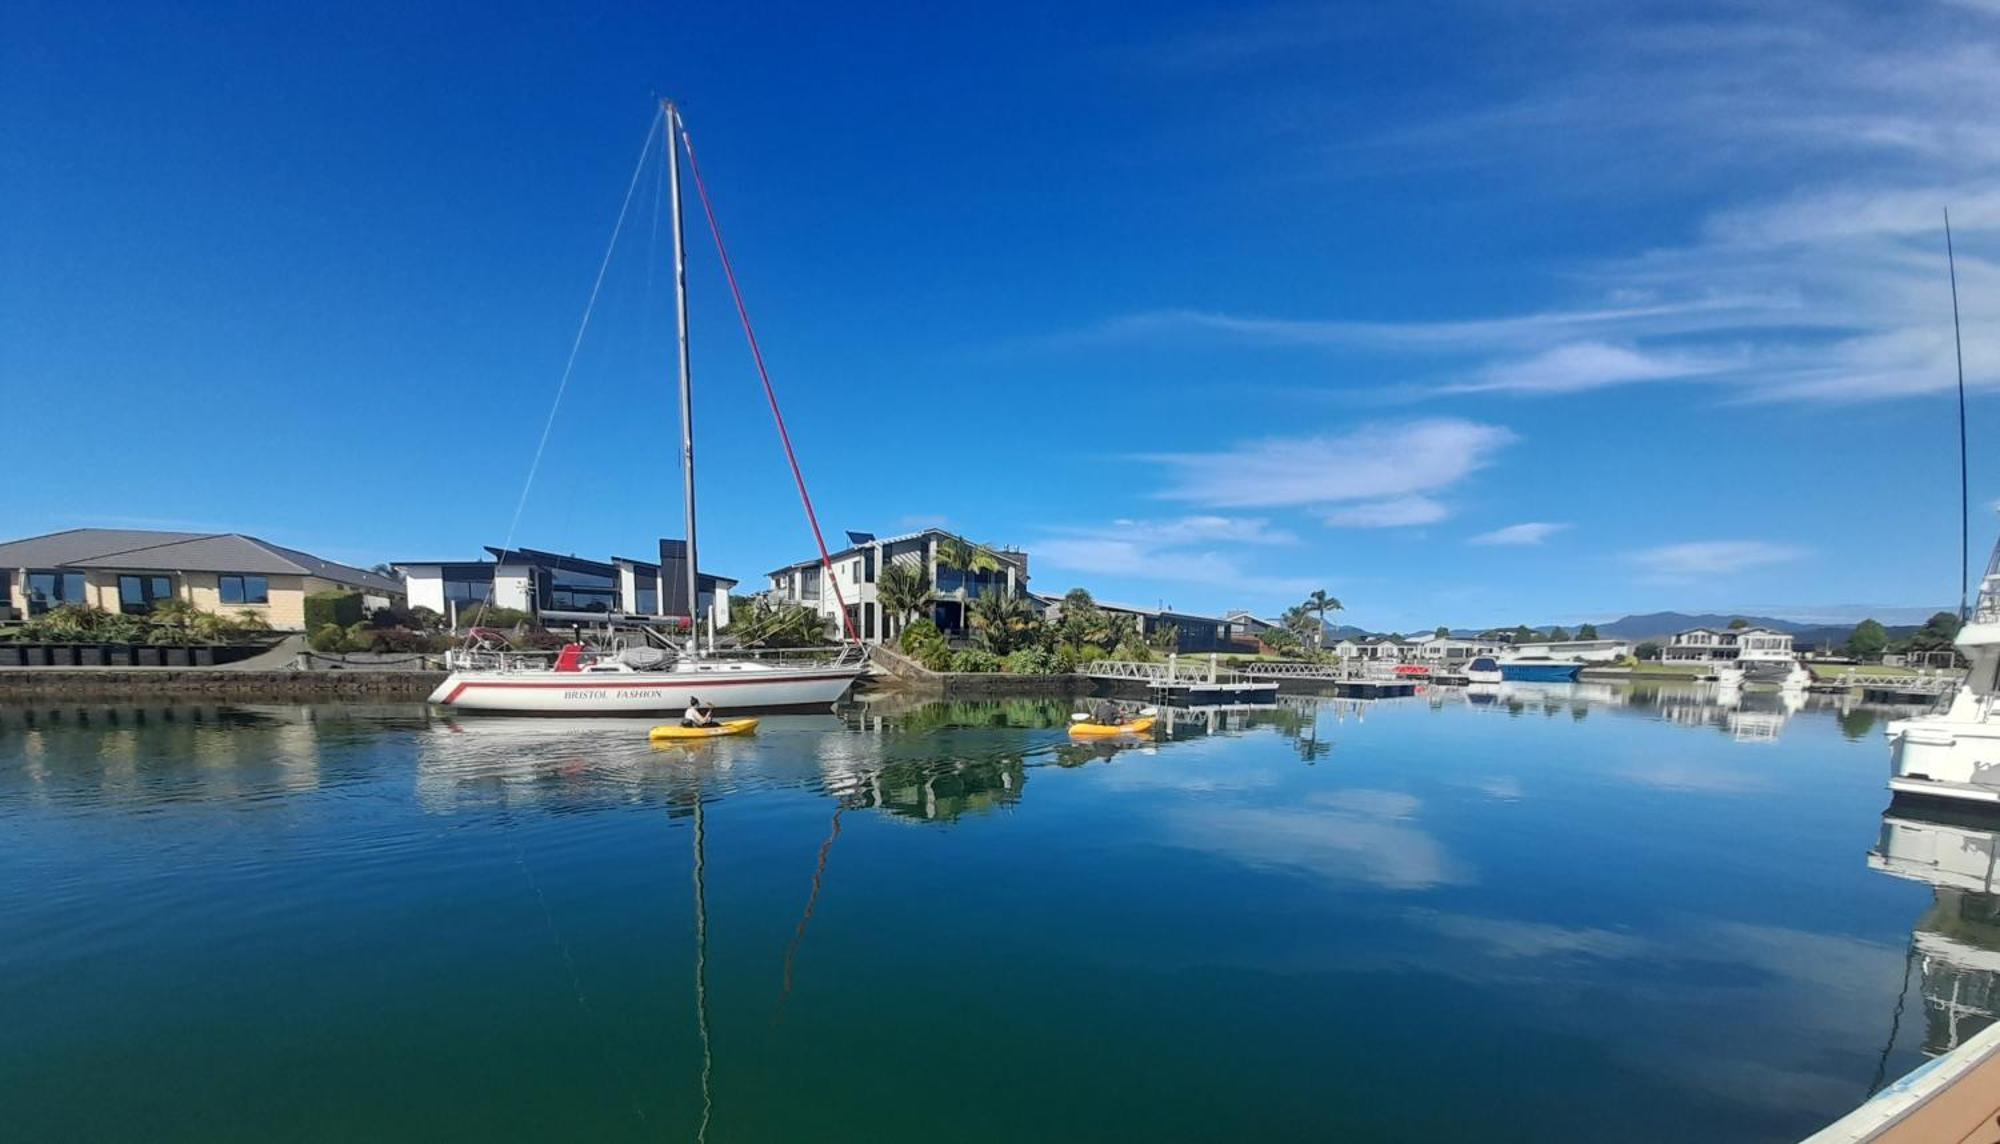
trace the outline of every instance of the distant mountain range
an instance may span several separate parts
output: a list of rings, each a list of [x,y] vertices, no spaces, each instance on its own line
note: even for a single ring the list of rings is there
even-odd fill
[[[1843,644],[1854,629],[1852,623],[1833,624],[1788,620],[1776,617],[1730,613],[1685,613],[1665,611],[1631,615],[1595,624],[1600,637],[1635,641],[1662,640],[1677,632],[1699,627],[1723,629],[1734,619],[1742,618],[1754,626],[1764,627],[1794,635],[1795,645],[1801,650]],[[1361,639],[1378,634],[1356,626],[1329,622],[1326,626],[1328,642],[1346,638]],[[1917,624],[1885,624],[1885,629],[1892,640],[1906,637],[1919,629]],[[1449,633],[1456,638],[1476,638],[1484,629],[1456,628]],[[1420,638],[1431,633],[1427,631],[1400,633],[1406,638]],[[1555,625],[1540,625],[1539,630],[1545,632]],[[1562,625],[1573,633],[1575,625]]]

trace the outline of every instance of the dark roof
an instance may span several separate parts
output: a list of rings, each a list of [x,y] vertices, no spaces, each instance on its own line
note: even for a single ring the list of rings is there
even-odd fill
[[[1026,573],[1026,554],[1017,549],[983,545],[959,534],[941,528],[929,527],[905,533],[878,538],[871,534],[847,530],[851,542],[849,547],[829,552],[825,560],[829,563],[855,555],[863,545],[878,545],[885,546],[934,535],[960,540],[976,550],[983,549],[1002,561],[1013,564]],[[815,557],[791,563],[772,570],[765,575],[772,576],[797,569],[821,566],[821,560]]]
[[[394,579],[238,533],[200,533],[145,530],[80,528],[0,544],[0,567],[48,567],[221,572],[311,576],[342,584],[397,594],[405,592],[403,584]]]

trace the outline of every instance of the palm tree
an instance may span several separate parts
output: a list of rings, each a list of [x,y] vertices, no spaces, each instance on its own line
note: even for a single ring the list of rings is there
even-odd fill
[[[938,540],[935,549],[935,563],[940,572],[947,569],[957,571],[962,573],[969,570],[974,561],[973,548],[960,538],[948,536]],[[958,593],[963,593],[963,581],[961,577]],[[941,575],[938,582],[942,583]]]
[[[1315,614],[1319,622],[1313,633],[1314,650],[1319,650],[1323,643],[1326,612],[1343,610],[1343,606],[1338,599],[1330,595],[1323,588],[1312,592],[1300,607],[1304,610]]]
[[[1008,592],[992,592],[975,597],[969,609],[970,624],[978,630],[980,641],[987,651],[997,655],[1005,655],[1026,644],[1037,622],[1035,611],[1024,598]]]
[[[914,616],[927,613],[935,596],[930,576],[925,568],[918,564],[892,562],[882,570],[877,585],[878,600],[887,614],[895,618],[898,631]],[[885,640],[895,633],[884,631]]]

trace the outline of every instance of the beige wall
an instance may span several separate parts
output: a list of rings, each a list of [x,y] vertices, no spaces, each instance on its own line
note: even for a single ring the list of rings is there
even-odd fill
[[[188,572],[182,574],[181,595],[202,610],[230,615],[247,612],[260,616],[273,628],[292,630],[302,629],[304,625],[303,599],[307,592],[321,590],[306,586],[325,582],[296,575],[266,575],[268,601],[265,605],[225,604],[221,601],[218,582],[221,574],[212,572]]]
[[[178,596],[205,611],[230,614],[246,611],[259,615],[273,628],[298,631],[304,627],[304,597],[310,593],[347,589],[346,585],[318,578],[298,575],[267,575],[268,601],[265,605],[222,604],[220,596],[219,573],[210,572],[167,573],[174,578]],[[86,570],[86,602],[113,612],[121,611],[118,583],[119,570]],[[26,616],[26,574],[20,569],[6,569],[8,597],[18,614]]]

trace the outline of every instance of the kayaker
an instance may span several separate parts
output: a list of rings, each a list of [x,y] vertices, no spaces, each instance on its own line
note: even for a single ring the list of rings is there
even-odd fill
[[[702,703],[698,697],[691,696],[690,703],[685,712],[681,722],[682,726],[691,728],[710,727],[716,725],[711,707]]]
[[[1114,726],[1123,722],[1123,713],[1120,705],[1109,699],[1099,699],[1091,710],[1091,722],[1101,725]]]

